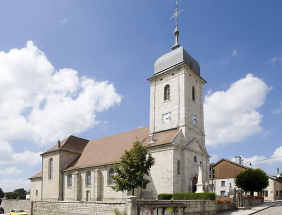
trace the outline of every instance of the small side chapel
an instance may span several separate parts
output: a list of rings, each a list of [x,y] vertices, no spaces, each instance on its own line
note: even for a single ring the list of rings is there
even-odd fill
[[[42,170],[31,178],[31,189],[30,193],[32,201],[100,201],[123,200],[132,193],[128,192],[115,192],[111,187],[115,184],[111,177],[114,173],[113,164],[119,162],[124,150],[129,150],[136,138],[148,148],[155,159],[155,164],[152,168],[148,177],[150,181],[146,189],[136,189],[137,198],[146,199],[156,199],[158,194],[165,193],[196,192],[197,184],[204,184],[204,189],[208,188],[209,172],[209,155],[205,146],[204,118],[203,113],[203,86],[206,82],[200,75],[200,67],[197,61],[190,56],[183,47],[178,44],[179,33],[178,29],[177,18],[180,12],[176,8],[174,16],[175,20],[175,42],[171,51],[156,60],[152,77],[148,79],[150,83],[150,122],[149,126],[93,140],[88,140],[71,135],[62,141],[58,141],[56,145],[42,154]],[[198,175],[200,164],[202,172],[202,182],[198,182]]]

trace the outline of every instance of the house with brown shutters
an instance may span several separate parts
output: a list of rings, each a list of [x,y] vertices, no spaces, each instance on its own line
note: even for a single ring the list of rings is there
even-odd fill
[[[203,86],[206,82],[200,75],[200,67],[197,61],[190,56],[177,42],[170,52],[157,59],[154,65],[153,76],[148,79],[150,83],[150,121],[149,126],[93,140],[88,140],[78,137],[70,136],[63,140],[47,151],[41,154],[42,160],[42,171],[31,177],[31,200],[56,201],[99,201],[124,200],[131,192],[115,192],[112,188],[114,182],[110,175],[115,174],[113,168],[114,163],[119,161],[125,150],[129,150],[136,139],[147,147],[155,159],[155,164],[152,168],[148,177],[150,181],[146,189],[138,189],[134,192],[138,198],[155,199],[161,193],[195,192],[197,182],[199,166],[202,165],[203,175],[203,183],[207,188],[209,175],[209,155],[205,146],[204,118],[203,113]],[[176,42],[179,32],[175,31]]]

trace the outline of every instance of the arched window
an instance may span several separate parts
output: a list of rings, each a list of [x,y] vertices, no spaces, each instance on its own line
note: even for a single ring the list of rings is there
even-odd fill
[[[86,185],[87,187],[91,187],[91,173],[89,170],[86,175]]]
[[[112,167],[109,172],[109,185],[114,185],[114,179],[110,176],[114,176],[114,170]]]
[[[164,101],[171,99],[170,98],[170,86],[168,85],[167,84],[164,88]]]
[[[195,101],[195,87],[193,85],[192,90],[192,100]]]
[[[180,171],[180,161],[178,159],[177,164],[177,174],[181,174]]]
[[[70,172],[67,176],[67,183],[68,187],[72,187],[72,175]]]
[[[53,178],[53,159],[51,158],[49,159],[48,168],[48,176],[49,180],[52,180]]]

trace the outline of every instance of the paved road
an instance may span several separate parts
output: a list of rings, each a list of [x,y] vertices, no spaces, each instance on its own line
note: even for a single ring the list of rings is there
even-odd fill
[[[282,213],[282,202],[274,202],[274,205],[273,206],[262,211],[256,213],[256,215],[281,215]]]

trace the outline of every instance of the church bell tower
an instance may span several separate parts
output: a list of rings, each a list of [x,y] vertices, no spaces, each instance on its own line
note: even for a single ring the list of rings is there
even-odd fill
[[[147,80],[150,82],[150,126],[149,131],[151,136],[156,133],[176,128],[182,130],[184,137],[188,141],[197,138],[204,146],[204,127],[203,104],[203,86],[206,82],[200,75],[200,67],[197,61],[188,54],[183,47],[178,44],[178,38],[179,34],[178,25],[178,15],[183,11],[178,11],[178,7],[176,3],[175,14],[170,18],[175,18],[175,29],[174,33],[175,39],[175,43],[172,47],[170,52],[157,59],[154,65],[154,72],[152,77]]]

